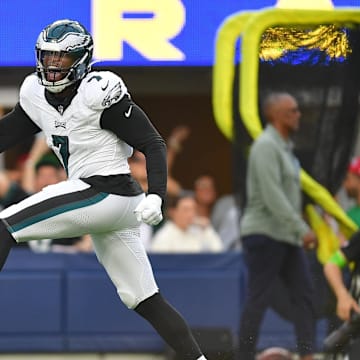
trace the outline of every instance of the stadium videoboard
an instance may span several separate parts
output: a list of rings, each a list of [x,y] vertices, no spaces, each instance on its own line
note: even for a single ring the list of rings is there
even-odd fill
[[[0,67],[35,66],[34,46],[37,36],[46,25],[61,18],[69,18],[77,20],[90,30],[95,40],[95,60],[111,66],[212,66],[214,59],[214,43],[217,30],[225,18],[236,12],[253,10],[276,6],[277,0],[195,0],[159,0],[155,1],[141,0],[64,0],[53,0],[50,7],[48,0],[36,0],[36,4],[26,0],[14,0],[10,1],[0,1],[0,15],[2,20],[0,24]],[[347,7],[360,6],[360,0],[325,0],[337,7]],[[303,0],[287,0],[294,2]]]

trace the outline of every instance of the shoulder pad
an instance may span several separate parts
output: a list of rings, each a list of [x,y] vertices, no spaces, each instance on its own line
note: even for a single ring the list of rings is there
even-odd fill
[[[31,74],[26,77],[21,85],[19,93],[19,102],[22,108],[27,111],[28,109],[32,107],[32,103],[35,97],[39,96],[39,95],[44,88],[40,85],[36,74],[34,73],[32,74]]]
[[[27,97],[29,93],[33,92],[34,90],[34,85],[35,87],[38,83],[38,80],[36,74],[34,73],[25,77],[20,87],[19,96],[20,96],[20,100]]]
[[[91,108],[101,110],[109,107],[113,104],[119,102],[128,92],[125,84],[121,78],[113,72],[107,71],[98,71],[100,72],[92,71],[83,80],[78,90],[79,93],[83,93],[85,104]]]

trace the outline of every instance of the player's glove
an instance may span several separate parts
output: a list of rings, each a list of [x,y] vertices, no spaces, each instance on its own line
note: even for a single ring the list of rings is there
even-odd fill
[[[135,209],[134,212],[138,221],[142,221],[150,225],[157,225],[163,219],[162,212],[161,208],[162,200],[159,195],[153,194],[149,194],[141,201]]]

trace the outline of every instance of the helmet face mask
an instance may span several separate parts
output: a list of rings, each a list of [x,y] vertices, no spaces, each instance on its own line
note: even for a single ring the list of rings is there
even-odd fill
[[[40,33],[36,45],[36,60],[37,64],[36,69],[39,81],[43,85],[51,92],[57,93],[62,91],[67,87],[82,79],[90,70],[93,50],[93,41],[91,36],[83,26],[76,21],[68,20],[59,20],[48,26]]]
[[[43,51],[39,51],[38,58],[38,62],[42,64],[42,70],[44,74],[45,79],[50,82],[56,83],[57,81],[62,80],[66,77],[71,70],[72,65],[73,66],[74,62],[70,56],[64,52],[60,52],[50,51],[45,50]]]

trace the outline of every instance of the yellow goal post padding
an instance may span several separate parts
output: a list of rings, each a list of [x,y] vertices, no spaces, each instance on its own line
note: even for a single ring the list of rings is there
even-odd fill
[[[213,79],[212,98],[215,121],[220,130],[228,140],[233,141],[233,90],[236,64],[234,62],[237,42],[241,39],[241,56],[239,81],[239,114],[250,136],[254,139],[263,131],[259,114],[258,99],[259,48],[262,35],[266,29],[277,26],[290,27],[305,27],[317,25],[336,24],[350,28],[360,24],[360,11],[356,8],[336,8],[332,10],[315,10],[266,8],[260,11],[250,12],[238,12],[226,18],[219,28],[216,36],[215,51],[215,60],[213,70]],[[302,188],[306,194],[324,209],[328,213],[336,218],[340,223],[346,236],[350,236],[357,229],[357,225],[349,218],[327,189],[317,182],[302,169],[300,175]]]

